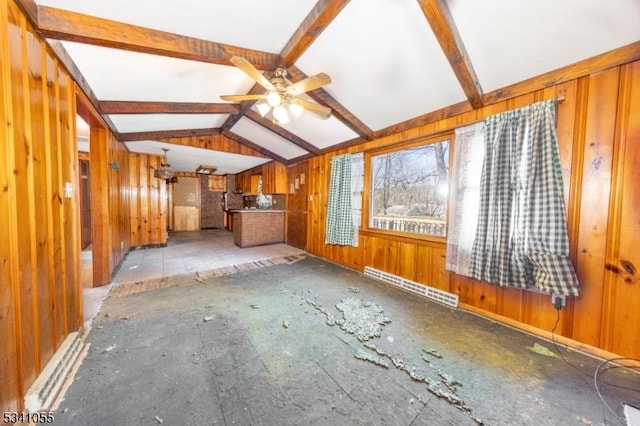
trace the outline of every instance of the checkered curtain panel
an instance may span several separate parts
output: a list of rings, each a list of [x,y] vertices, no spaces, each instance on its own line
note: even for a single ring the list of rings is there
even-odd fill
[[[479,279],[505,286],[536,289],[550,294],[579,295],[579,284],[569,254],[569,246],[564,205],[562,179],[555,128],[555,101],[546,101],[493,116],[485,119],[485,155],[480,186],[480,206],[477,230],[471,254],[470,276]]]
[[[331,159],[331,166],[327,216],[326,223],[325,244],[348,245],[353,246],[357,244],[354,237],[355,233],[354,231],[352,211],[352,187],[351,183],[352,173],[352,159],[350,154],[335,156]]]

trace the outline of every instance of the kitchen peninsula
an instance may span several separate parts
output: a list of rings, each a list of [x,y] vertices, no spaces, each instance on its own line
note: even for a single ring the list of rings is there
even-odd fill
[[[285,210],[263,209],[242,209],[233,211],[233,225],[234,241],[237,246],[242,247],[247,247],[277,243],[281,243],[285,241]]]

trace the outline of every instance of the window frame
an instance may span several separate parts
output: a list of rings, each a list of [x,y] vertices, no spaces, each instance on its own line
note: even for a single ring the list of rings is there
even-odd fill
[[[449,159],[448,163],[449,179],[448,191],[450,191],[452,179],[451,171],[454,144],[455,142],[455,134],[451,131],[447,132],[420,138],[412,141],[406,141],[395,144],[364,151],[364,182],[362,198],[362,219],[360,231],[365,234],[384,237],[392,237],[399,240],[418,240],[430,242],[446,243],[447,238],[448,226],[449,196],[447,195],[445,221],[445,236],[440,236],[414,233],[403,231],[395,231],[376,228],[370,226],[371,209],[372,169],[372,157],[381,155],[410,148],[429,145],[441,142],[448,141]]]

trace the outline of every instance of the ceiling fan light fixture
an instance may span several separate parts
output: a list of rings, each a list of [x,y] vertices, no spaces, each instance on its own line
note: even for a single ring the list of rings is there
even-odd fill
[[[295,118],[299,118],[302,114],[304,110],[304,108],[299,104],[294,101],[288,105],[289,109],[289,110]]]
[[[271,109],[271,108],[268,103],[264,102],[260,102],[256,104],[256,107],[258,111],[262,117],[265,117]]]
[[[275,69],[273,78],[268,79],[245,58],[238,56],[232,56],[229,61],[236,66],[266,90],[262,94],[230,95],[221,96],[222,100],[235,102],[256,101],[255,107],[262,117],[269,117],[276,124],[288,124],[292,117],[299,118],[303,112],[308,111],[326,119],[331,115],[331,109],[327,107],[309,100],[297,97],[307,92],[316,90],[331,83],[330,77],[324,73],[320,73],[293,83],[287,79],[287,72],[285,68],[279,67]]]
[[[267,102],[270,106],[274,108],[280,105],[282,100],[280,94],[276,92],[272,91],[267,94]]]
[[[279,105],[273,109],[273,116],[276,121],[280,124],[286,124],[290,122],[289,116],[286,109],[283,105]]]

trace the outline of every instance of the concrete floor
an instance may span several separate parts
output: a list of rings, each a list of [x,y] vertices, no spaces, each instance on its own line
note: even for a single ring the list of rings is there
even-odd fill
[[[593,374],[601,361],[562,349],[571,366],[559,356],[551,343],[476,316],[422,299],[311,256],[303,260],[199,280],[185,274],[167,287],[124,296],[107,298],[86,340],[90,349],[55,413],[55,425],[310,425],[460,425],[469,424],[512,425],[623,424],[604,406],[594,388]],[[601,378],[599,389],[616,414],[621,415],[620,402],[637,400],[638,376],[622,368],[611,368]],[[364,314],[355,315],[357,325],[377,328],[379,335],[362,342],[338,323],[346,314],[335,308],[342,300],[364,303]],[[363,354],[387,364],[387,368],[355,357]],[[369,316],[379,306],[391,322],[380,320],[380,312]]]

